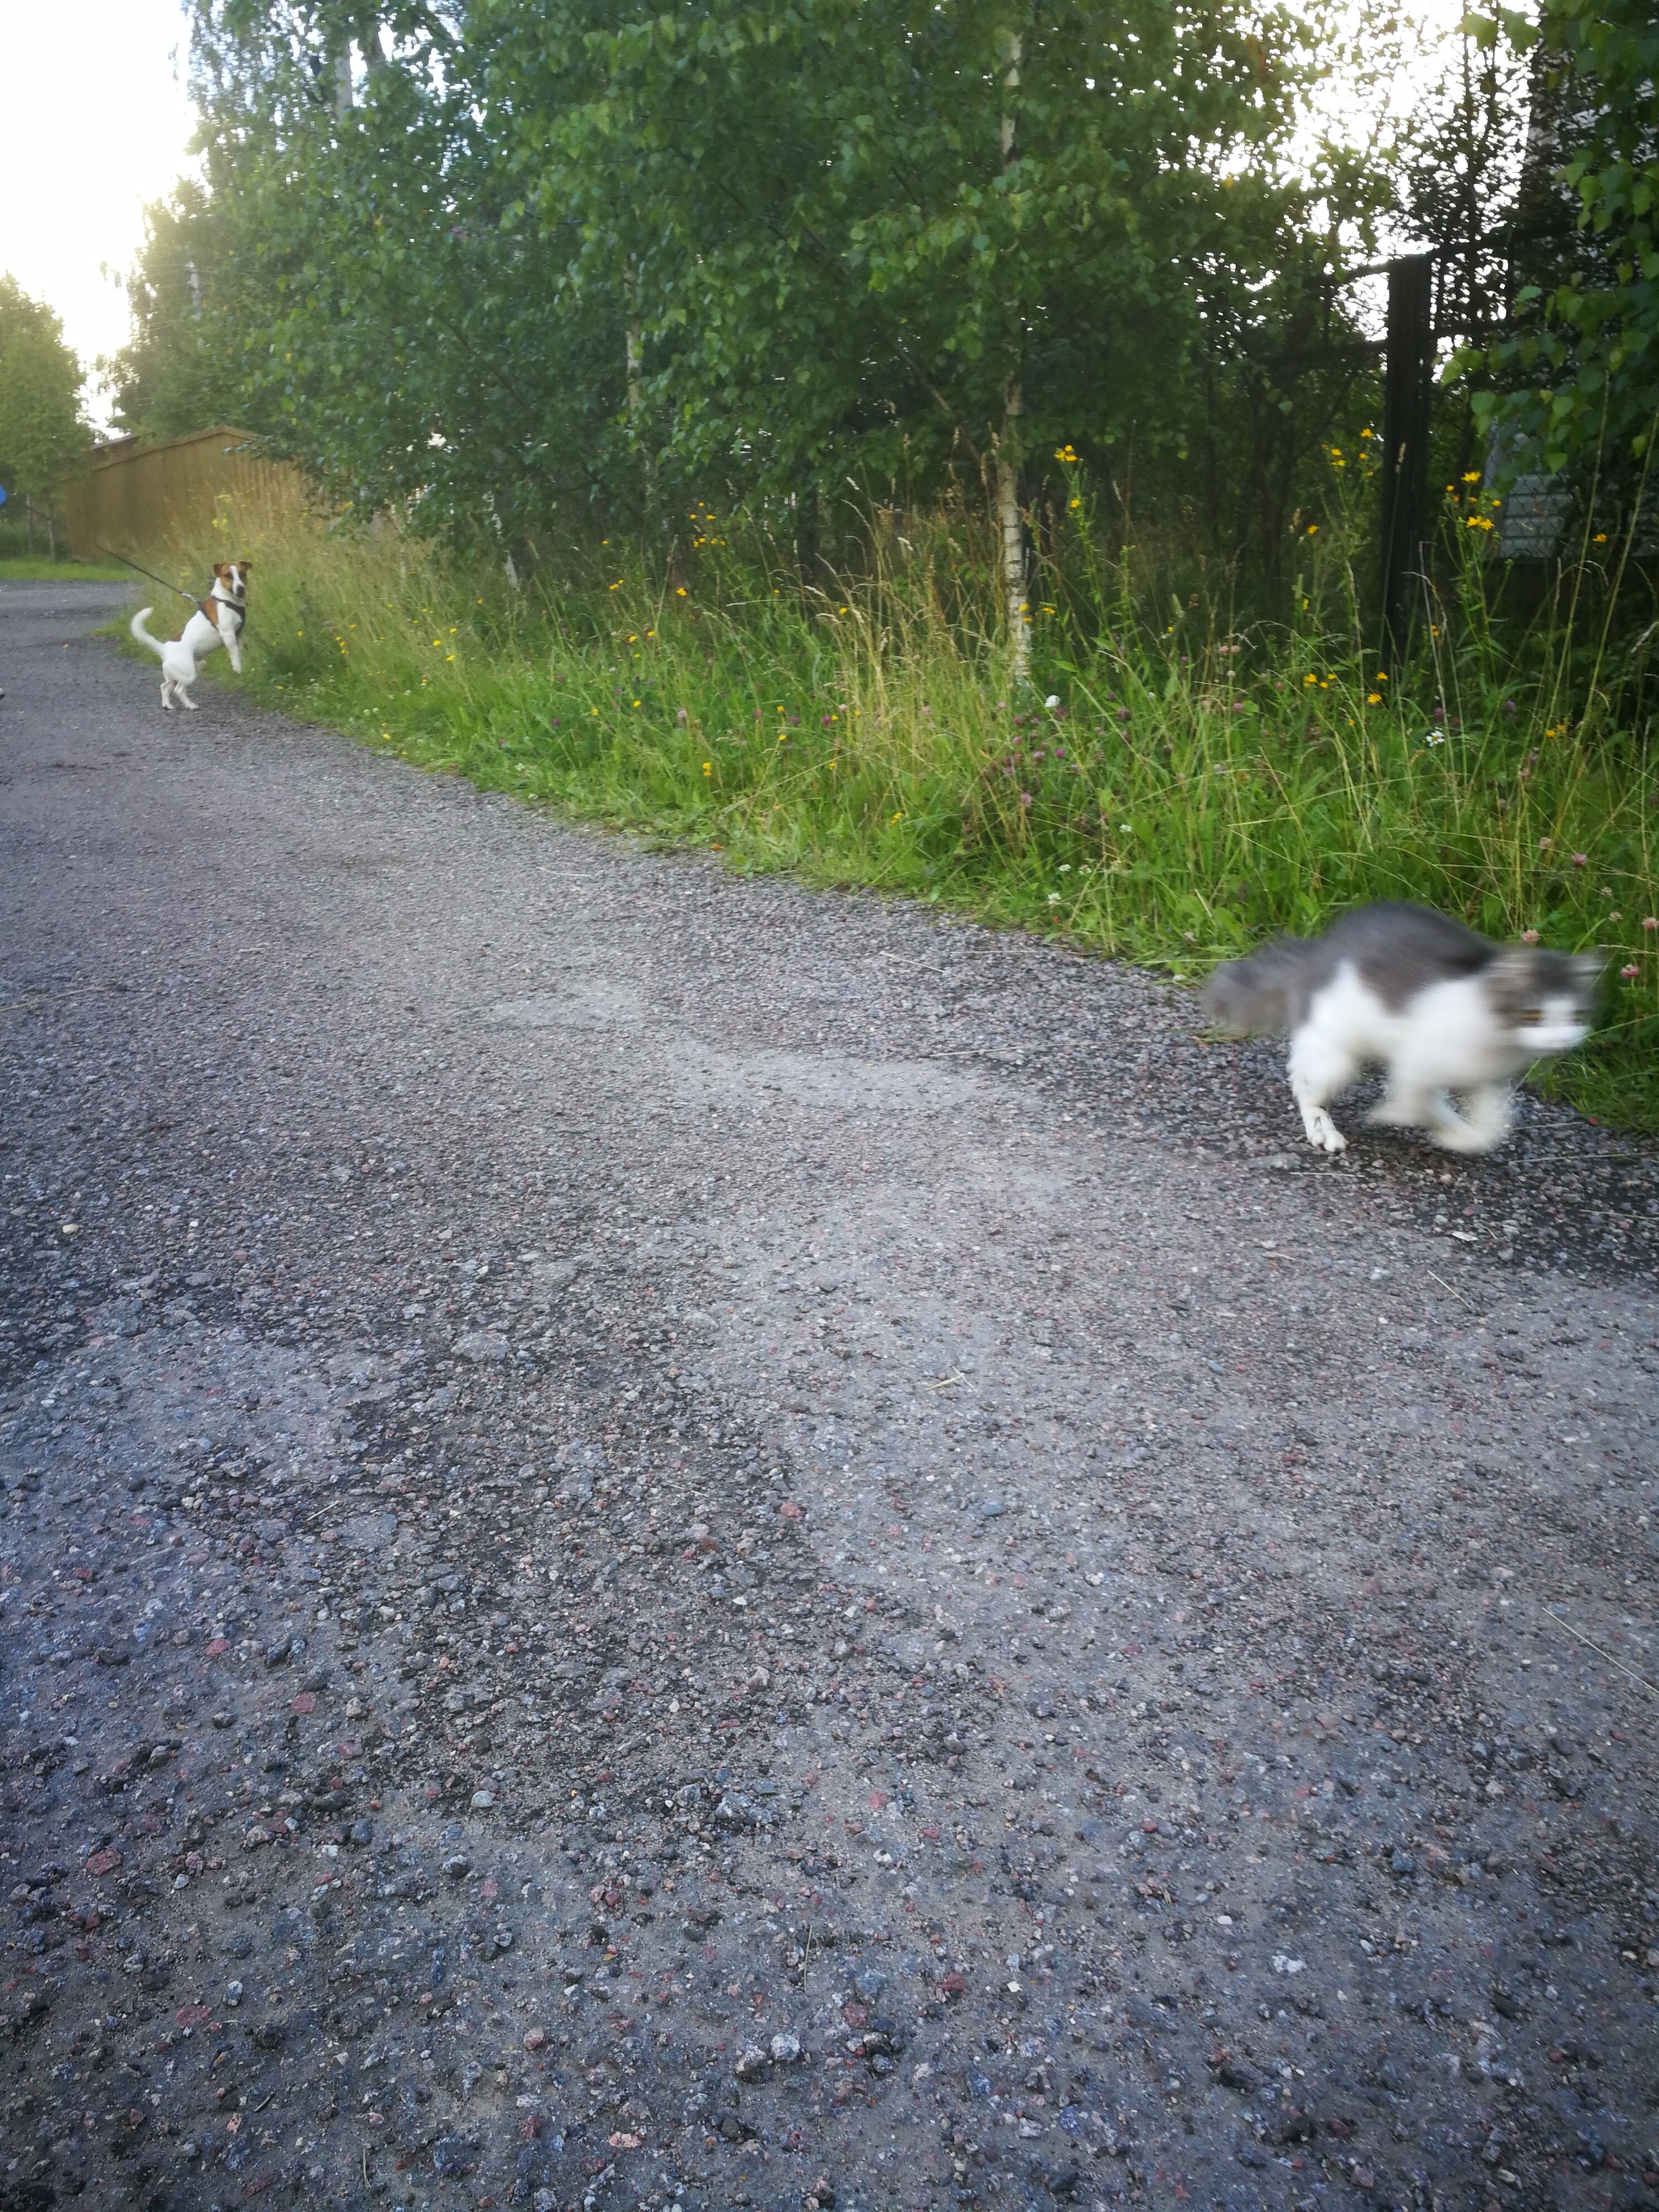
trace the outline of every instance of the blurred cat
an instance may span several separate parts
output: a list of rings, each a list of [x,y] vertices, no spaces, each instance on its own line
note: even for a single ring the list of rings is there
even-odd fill
[[[1352,911],[1316,940],[1276,938],[1253,956],[1218,967],[1203,994],[1206,1011],[1217,1025],[1239,1035],[1289,1034],[1288,1075],[1310,1142],[1332,1154],[1346,1146],[1327,1108],[1366,1066],[1382,1066],[1388,1076],[1388,1092],[1366,1118],[1374,1124],[1421,1127],[1444,1150],[1474,1153],[1494,1149],[1510,1132],[1515,1080],[1535,1060],[1573,1049],[1589,1035],[1604,957],[1598,953],[1568,954],[1523,945],[1499,946],[1437,912],[1407,903],[1381,902]]]

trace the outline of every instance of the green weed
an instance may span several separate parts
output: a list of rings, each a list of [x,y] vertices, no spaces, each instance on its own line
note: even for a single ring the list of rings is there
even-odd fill
[[[1604,1121],[1659,1128],[1659,895],[1653,847],[1654,770],[1595,651],[1576,647],[1565,623],[1535,624],[1508,645],[1473,556],[1449,604],[1429,608],[1420,665],[1389,684],[1358,633],[1350,551],[1339,526],[1310,544],[1293,623],[1235,625],[1214,605],[1175,604],[1159,623],[1079,526],[1049,547],[1033,605],[1035,690],[1011,690],[972,521],[941,515],[923,527],[881,526],[857,580],[808,590],[761,532],[721,523],[704,508],[676,562],[661,574],[608,548],[556,589],[515,594],[499,578],[386,533],[307,528],[252,547],[259,589],[245,680],[253,696],[414,761],[586,820],[720,852],[727,865],[931,901],[1194,978],[1276,928],[1314,932],[1349,903],[1378,896],[1421,900],[1492,934],[1610,951],[1607,1021],[1590,1048],[1547,1073],[1547,1086]]]

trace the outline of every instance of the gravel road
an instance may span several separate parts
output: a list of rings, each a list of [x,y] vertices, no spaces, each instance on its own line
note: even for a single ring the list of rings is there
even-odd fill
[[[0,1701],[7,1936],[0,1967],[0,2208],[610,2208],[1425,2207],[1445,2212],[1659,2206],[1659,1871],[1655,1865],[1656,1152],[1534,1103],[1501,1159],[1450,1162],[1406,1136],[1361,1134],[1335,1163],[1307,1155],[1271,1048],[1204,1043],[1189,998],[1136,973],[874,899],[821,895],[583,832],[244,707],[213,684],[198,715],[162,716],[150,673],[92,635],[127,599],[102,586],[0,585]]]

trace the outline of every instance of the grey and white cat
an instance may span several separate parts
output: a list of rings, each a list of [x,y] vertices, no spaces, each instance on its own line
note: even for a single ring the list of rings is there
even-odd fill
[[[1237,1035],[1289,1035],[1288,1075],[1310,1143],[1334,1154],[1346,1146],[1327,1107],[1367,1066],[1381,1066],[1389,1077],[1386,1095],[1366,1118],[1374,1124],[1420,1127],[1448,1152],[1481,1152],[1499,1146],[1511,1126],[1514,1083],[1530,1063],[1580,1045],[1589,1032],[1604,956],[1492,943],[1449,917],[1416,905],[1386,901],[1356,909],[1315,940],[1276,938],[1253,956],[1218,967],[1205,989],[1205,1010],[1217,1024]]]

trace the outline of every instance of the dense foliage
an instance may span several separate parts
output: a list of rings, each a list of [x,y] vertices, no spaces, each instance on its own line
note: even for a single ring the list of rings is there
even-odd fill
[[[127,346],[103,367],[116,391],[113,419],[119,428],[150,440],[165,440],[236,419],[248,404],[239,356],[221,305],[220,287],[227,249],[227,206],[187,178],[165,199],[147,209],[145,246],[125,282],[134,334]]]
[[[1493,386],[1476,399],[1480,419],[1504,429],[1549,471],[1601,469],[1626,487],[1642,483],[1659,419],[1659,15],[1649,0],[1546,0],[1537,24],[1507,9],[1478,24],[1487,46],[1504,39],[1534,52],[1529,125],[1539,170],[1532,200],[1565,200],[1575,222],[1574,248],[1516,291],[1509,327],[1494,337],[1486,356]],[[1529,275],[1523,240],[1520,273]]]
[[[914,501],[1015,465],[1028,507],[1070,446],[1117,483],[1177,501],[1209,549],[1274,561],[1335,410],[1371,363],[1333,279],[1339,224],[1364,243],[1386,192],[1367,164],[1308,149],[1304,95],[1330,28],[1313,15],[1219,0],[937,9],[912,0],[803,0],[767,10],[719,0],[641,16],[587,0],[379,9],[198,0],[196,64],[210,190],[158,222],[143,303],[152,307],[126,402],[139,419],[160,419],[162,307],[190,322],[167,371],[179,392],[203,364],[233,363],[242,416],[368,506],[399,501],[427,527],[525,547],[598,516],[603,529],[663,522],[711,491],[787,506],[806,537],[854,490]]]
[[[193,61],[207,174],[156,210],[132,289],[137,336],[118,364],[123,421],[161,435],[232,416],[297,457],[340,498],[450,539],[492,544],[521,570],[555,544],[641,531],[672,561],[696,501],[748,506],[792,536],[809,573],[881,501],[913,512],[939,495],[987,495],[1042,550],[1066,517],[1073,454],[1087,467],[1104,537],[1180,548],[1166,569],[1185,591],[1219,562],[1251,605],[1283,606],[1297,539],[1318,519],[1327,456],[1376,416],[1379,365],[1346,274],[1388,226],[1436,251],[1439,329],[1463,341],[1439,417],[1447,476],[1475,481],[1495,451],[1513,470],[1563,470],[1621,495],[1638,495],[1659,382],[1656,18],[1643,0],[1541,0],[1541,22],[1478,18],[1416,113],[1360,150],[1321,137],[1311,121],[1335,72],[1351,112],[1389,71],[1391,22],[1368,21],[1364,56],[1342,51],[1335,15],[1250,0],[968,0],[946,10],[914,0],[692,0],[649,14],[604,0],[195,0]]]
[[[82,373],[77,357],[64,340],[60,320],[50,308],[27,295],[11,276],[0,272],[0,482],[10,497],[28,506],[49,501],[59,484],[79,465],[90,441],[82,404]]]

